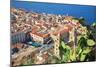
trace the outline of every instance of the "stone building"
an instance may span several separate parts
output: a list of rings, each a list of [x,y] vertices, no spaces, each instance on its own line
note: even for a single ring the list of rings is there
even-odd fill
[[[54,45],[54,55],[59,58],[60,56],[59,57],[60,53],[59,51],[60,41],[60,34],[54,35],[55,34],[51,34],[52,39],[53,37]]]

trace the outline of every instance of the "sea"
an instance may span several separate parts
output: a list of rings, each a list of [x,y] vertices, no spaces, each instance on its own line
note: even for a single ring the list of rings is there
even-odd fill
[[[69,4],[55,3],[42,2],[30,1],[21,1],[11,0],[11,5],[9,6],[16,8],[21,8],[27,10],[25,11],[29,11],[39,13],[53,14],[58,15],[62,15],[73,16],[77,18],[83,17],[84,18],[85,18],[87,24],[89,25],[95,22],[96,22],[96,6],[92,5],[88,5],[74,4]]]

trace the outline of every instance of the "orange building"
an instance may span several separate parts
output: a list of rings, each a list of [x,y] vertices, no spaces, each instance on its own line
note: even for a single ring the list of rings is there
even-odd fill
[[[42,31],[37,32],[37,30],[33,29],[31,33],[30,34],[34,42],[35,41],[41,43],[45,43],[48,39],[50,35],[49,33],[45,31],[41,32]]]

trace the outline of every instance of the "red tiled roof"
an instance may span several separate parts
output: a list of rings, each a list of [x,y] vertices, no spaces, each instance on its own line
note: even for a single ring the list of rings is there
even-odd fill
[[[44,38],[49,36],[49,33],[43,34],[45,33],[38,33],[36,29],[33,29],[31,33]]]
[[[71,21],[73,17],[71,16],[66,16],[65,19],[66,20],[70,21],[70,19]]]
[[[66,32],[69,32],[69,29],[63,29],[59,31],[52,33],[55,35],[62,34]]]
[[[49,36],[49,34],[45,34],[39,33],[34,32],[34,34],[32,31],[32,34],[39,36],[44,38]]]

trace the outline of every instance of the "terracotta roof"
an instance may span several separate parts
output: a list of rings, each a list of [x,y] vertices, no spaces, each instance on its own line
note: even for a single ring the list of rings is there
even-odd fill
[[[32,33],[36,32],[38,29],[38,27],[33,27],[32,29]]]
[[[34,32],[35,33],[31,33],[33,34],[44,38],[49,36],[48,32],[47,34],[38,33]]]
[[[72,30],[73,26],[70,25],[66,25],[64,26],[68,28],[68,31]]]
[[[23,48],[21,47],[25,44],[20,43],[16,43],[18,44],[11,45],[11,48]]]
[[[31,33],[44,38],[49,36],[49,33],[41,33],[40,31],[40,33],[36,31],[38,30],[34,29],[33,29]]]
[[[70,19],[71,21],[73,17],[71,16],[66,16],[65,19],[66,20],[70,21]]]
[[[62,34],[66,32],[69,32],[69,29],[63,29],[59,31],[52,33],[55,35]]]

